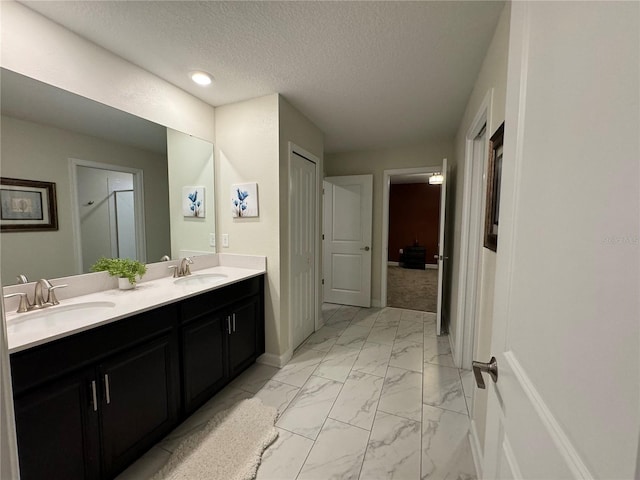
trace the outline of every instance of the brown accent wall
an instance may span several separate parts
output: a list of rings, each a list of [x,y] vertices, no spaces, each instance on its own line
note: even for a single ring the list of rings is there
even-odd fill
[[[438,250],[438,236],[440,205],[440,185],[422,184],[390,184],[389,208],[389,229],[388,260],[398,262],[400,257],[399,249],[412,245],[417,241],[419,245],[426,247],[426,261],[430,264],[437,263],[434,257]]]

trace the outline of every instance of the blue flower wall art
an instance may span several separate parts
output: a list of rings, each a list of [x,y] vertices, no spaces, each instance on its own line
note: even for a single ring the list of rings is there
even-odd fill
[[[205,218],[205,187],[201,186],[185,186],[183,189],[182,198],[183,212],[183,216],[188,217],[192,217]]]
[[[234,218],[243,217],[258,217],[258,206],[257,183],[248,183],[246,184],[238,184],[232,185],[231,192],[232,200],[232,215]]]

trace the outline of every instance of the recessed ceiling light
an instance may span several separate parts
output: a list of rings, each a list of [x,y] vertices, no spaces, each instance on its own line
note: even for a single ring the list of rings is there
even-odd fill
[[[212,80],[210,75],[204,72],[200,71],[195,71],[190,73],[190,76],[193,81],[197,84],[202,86],[206,86],[211,84]]]

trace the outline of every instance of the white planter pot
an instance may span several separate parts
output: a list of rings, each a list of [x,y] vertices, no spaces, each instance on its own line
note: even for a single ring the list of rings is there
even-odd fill
[[[130,283],[128,279],[126,278],[118,278],[118,283],[119,289],[123,290],[127,290],[135,288],[135,284]]]

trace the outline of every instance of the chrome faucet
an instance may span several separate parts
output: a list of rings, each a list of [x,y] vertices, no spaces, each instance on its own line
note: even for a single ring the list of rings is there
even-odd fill
[[[20,300],[17,313],[23,313],[31,310],[45,308],[51,306],[57,305],[60,303],[55,296],[55,290],[58,288],[62,288],[68,286],[65,284],[53,286],[47,279],[41,279],[35,284],[34,298],[33,302],[30,301],[27,292],[20,292],[4,295],[4,298],[9,298],[17,296],[20,296]],[[46,289],[46,299],[45,296],[45,290],[42,289]]]
[[[178,273],[179,276],[186,276],[191,275],[190,269],[190,265],[193,264],[193,260],[189,257],[186,257],[181,260],[180,265],[180,270]]]
[[[185,257],[181,260],[179,265],[173,265],[168,267],[169,269],[173,269],[173,278],[183,277],[186,276],[191,275],[190,269],[190,265],[193,264],[193,260],[189,257]]]

